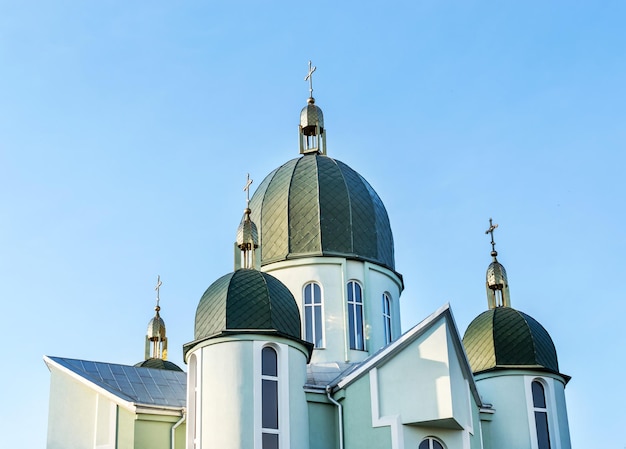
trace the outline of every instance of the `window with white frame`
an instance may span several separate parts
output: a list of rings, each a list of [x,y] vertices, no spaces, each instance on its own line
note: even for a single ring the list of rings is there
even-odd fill
[[[363,310],[363,304],[362,289],[359,283],[351,281],[347,283],[348,306],[348,318],[350,349],[365,351],[365,344]]]
[[[261,378],[262,386],[261,390],[262,402],[261,406],[262,438],[262,449],[279,449],[279,387],[278,364],[278,354],[274,348],[267,346],[262,349],[261,356]]]
[[[323,328],[322,299],[321,288],[319,284],[312,282],[305,285],[303,294],[304,298],[304,326],[305,340],[314,344],[315,349],[323,347]]]
[[[438,440],[432,437],[428,437],[420,442],[418,449],[445,449],[442,443]]]
[[[548,420],[548,411],[545,394],[545,390],[544,385],[535,379],[531,384],[532,394],[533,400],[534,416],[537,435],[538,449],[551,449]]]
[[[391,301],[390,297],[387,293],[383,293],[382,298],[382,306],[384,329],[384,343],[387,344],[391,343],[393,338],[392,335],[392,324],[391,305]]]

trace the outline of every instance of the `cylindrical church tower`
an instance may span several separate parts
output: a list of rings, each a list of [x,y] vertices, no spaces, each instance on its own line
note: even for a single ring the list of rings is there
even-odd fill
[[[571,449],[564,389],[570,377],[560,373],[555,345],[546,329],[532,317],[511,307],[507,275],[503,266],[498,261],[492,234],[497,225],[491,225],[488,231],[492,236],[492,262],[487,269],[486,284],[488,309],[473,320],[465,332],[463,343],[481,396],[485,402],[491,404],[495,412],[491,421],[483,423],[485,449]]]
[[[215,447],[226,448],[307,448],[309,443],[307,404],[302,386],[306,381],[306,365],[313,346],[300,339],[300,316],[293,296],[280,281],[268,274],[252,269],[243,268],[217,279],[206,291],[198,304],[195,321],[195,340],[184,347],[185,359],[188,365],[187,449]]]

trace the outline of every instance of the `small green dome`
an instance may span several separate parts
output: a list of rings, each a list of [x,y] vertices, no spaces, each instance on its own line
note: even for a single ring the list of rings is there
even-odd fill
[[[496,307],[481,314],[473,320],[467,329],[463,338],[463,342],[471,368],[474,373],[497,369],[512,368],[530,368],[548,371],[559,374],[557,354],[554,344],[550,336],[543,326],[530,316],[509,307]]]
[[[217,279],[204,293],[198,305],[195,320],[195,341],[243,331],[256,331],[262,333],[272,333],[300,341],[301,324],[299,310],[295,300],[288,288],[277,279],[266,273],[251,269],[241,269]]]
[[[378,195],[364,178],[344,163],[326,156],[317,154],[308,154],[289,161],[268,175],[259,186],[251,200],[252,219],[258,226],[262,265],[290,259],[313,256],[336,256],[373,262],[391,269],[395,270],[393,237],[386,209]]]
[[[134,365],[136,367],[141,367],[148,368],[169,370],[182,372],[183,370],[175,364],[171,362],[158,358],[150,358]]]

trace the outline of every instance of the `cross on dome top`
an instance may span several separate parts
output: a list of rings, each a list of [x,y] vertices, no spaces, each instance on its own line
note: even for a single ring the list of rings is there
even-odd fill
[[[304,79],[305,81],[309,81],[309,86],[310,96],[311,100],[313,97],[312,76],[313,74],[316,70],[316,66],[312,66],[312,63],[310,59],[308,65],[309,66],[309,70],[305,78]]]
[[[247,208],[249,208],[250,197],[249,195],[250,187],[253,182],[254,181],[250,178],[250,174],[248,172],[247,177],[247,181],[243,189],[246,193],[246,200]]]
[[[494,230],[498,227],[498,224],[493,224],[492,218],[489,219],[490,226],[485,232],[485,234],[491,234],[492,256],[495,257],[497,256],[497,252],[495,250],[495,243],[493,235]]]
[[[157,283],[154,289],[157,293],[156,298],[156,305],[155,310],[158,312],[160,309],[159,303],[160,299],[160,287],[162,286],[162,282],[160,280],[160,275],[158,275],[157,278]]]

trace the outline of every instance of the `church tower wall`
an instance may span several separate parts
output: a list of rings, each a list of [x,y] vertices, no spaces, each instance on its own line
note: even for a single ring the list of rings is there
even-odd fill
[[[537,433],[537,421],[541,418],[534,412],[546,413],[548,426],[548,431],[551,449],[571,449],[568,421],[565,403],[564,381],[560,376],[543,372],[532,373],[526,370],[522,371],[512,369],[480,374],[476,376],[478,388],[484,401],[493,404],[495,411],[493,418],[489,425],[489,436],[491,447],[495,448],[502,447],[513,449],[539,449],[543,447],[538,440]],[[537,408],[533,402],[532,382],[540,382],[544,388],[546,402],[545,407]]]
[[[307,449],[308,445],[308,420],[306,400],[302,387],[306,379],[307,349],[299,347],[290,340],[277,337],[268,338],[262,335],[241,334],[222,338],[210,339],[196,345],[186,356],[189,365],[188,384],[187,449],[209,447],[262,449],[264,438],[278,438],[279,447],[295,447]],[[272,393],[266,391],[266,382],[270,384],[277,399],[277,423],[268,425],[264,404]],[[264,348],[275,354],[275,371],[265,376]]]
[[[400,309],[399,300],[402,287],[401,280],[393,271],[369,262],[357,261],[339,257],[310,257],[266,265],[262,269],[277,278],[288,287],[295,298],[300,310],[302,325],[302,338],[306,340],[306,331],[307,321],[304,290],[307,284],[314,283],[320,286],[321,298],[322,331],[321,346],[316,345],[310,363],[340,362],[360,362],[385,345],[385,317],[383,311],[383,295],[387,296],[389,303],[391,341],[400,336]],[[356,282],[360,287],[362,302],[364,350],[351,349],[350,332],[350,310],[348,287],[350,282]]]

